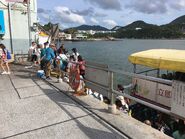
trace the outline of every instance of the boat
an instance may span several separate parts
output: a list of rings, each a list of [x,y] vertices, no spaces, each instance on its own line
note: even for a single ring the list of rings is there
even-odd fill
[[[148,50],[139,52],[132,54],[128,57],[129,61],[134,65],[134,69],[133,71],[135,75],[141,74],[145,74],[142,76],[146,76],[146,78],[139,77],[135,76],[132,78],[132,82],[134,86],[131,95],[137,98],[151,103],[166,109],[169,110],[170,114],[185,118],[185,83],[183,78],[185,74],[185,50],[165,49],[150,49],[152,50]],[[137,71],[137,67],[138,65],[146,67],[151,69],[144,71]],[[151,71],[156,71],[156,77],[147,76],[146,72],[150,72]],[[170,78],[164,78],[164,76],[166,71]]]

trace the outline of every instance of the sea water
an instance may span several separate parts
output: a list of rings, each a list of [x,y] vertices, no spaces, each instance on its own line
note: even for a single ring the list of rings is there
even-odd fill
[[[72,42],[68,41],[62,42],[66,46],[64,47],[70,51],[71,51],[71,49],[75,47],[85,60],[109,65],[110,68],[131,72],[133,71],[133,66],[128,60],[128,56],[133,53],[145,50],[152,49],[160,49],[164,48],[171,49],[178,49],[185,50],[185,40],[147,40],[127,39],[122,39],[124,40],[116,41],[86,41]],[[123,83],[123,79],[120,74],[115,76],[116,78],[114,84]]]

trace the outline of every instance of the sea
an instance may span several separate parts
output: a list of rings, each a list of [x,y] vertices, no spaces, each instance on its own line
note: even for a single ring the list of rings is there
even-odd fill
[[[131,39],[122,39],[124,40],[114,41],[78,41],[74,42],[68,41],[63,41],[65,48],[70,52],[72,48],[77,48],[78,51],[86,61],[90,61],[103,64],[107,64],[111,69],[121,70],[129,72],[133,72],[133,66],[128,60],[128,56],[132,54],[133,53],[145,50],[152,49],[163,49],[161,48],[170,49],[176,49],[185,50],[185,40],[151,40]],[[116,75],[114,80],[116,83],[114,84],[122,84],[123,82],[123,78],[119,77],[122,75]]]

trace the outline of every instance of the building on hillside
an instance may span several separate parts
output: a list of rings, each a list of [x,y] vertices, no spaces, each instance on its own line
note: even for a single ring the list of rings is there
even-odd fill
[[[69,34],[63,32],[59,32],[59,36],[58,37],[62,40],[72,40],[72,36],[73,35]]]
[[[84,33],[88,34],[93,35],[97,33],[104,33],[102,34],[107,33],[115,33],[115,31],[107,30],[78,30],[78,33]]]
[[[30,4],[27,4],[27,0],[1,0],[0,3],[0,19],[1,29],[0,33],[3,39],[4,40],[0,40],[0,42],[5,44],[9,50],[10,50],[14,53],[23,53],[27,52],[30,46],[30,42],[36,40],[36,36],[37,26],[37,1],[35,0],[30,0]],[[30,14],[28,14],[28,11],[30,11]],[[31,5],[29,6],[27,8],[27,5]],[[7,2],[10,1],[12,2]],[[4,23],[4,27],[3,25]]]
[[[87,39],[87,36],[82,34],[77,34],[76,33],[75,38],[81,40]]]
[[[135,30],[141,30],[143,28],[137,27],[136,26]]]

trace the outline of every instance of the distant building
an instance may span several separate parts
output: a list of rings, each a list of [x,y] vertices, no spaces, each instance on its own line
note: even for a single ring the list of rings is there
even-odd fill
[[[93,35],[97,33],[114,33],[116,31],[104,30],[106,31],[102,30],[78,30],[78,33],[84,33],[88,34]]]
[[[86,36],[82,34],[76,34],[75,36],[76,38],[81,40],[82,39],[87,39],[87,36]]]
[[[141,30],[143,28],[138,27],[136,28],[134,29],[136,30]]]
[[[10,0],[15,2],[11,3],[10,4],[11,8],[8,8],[8,0],[1,0],[0,5],[0,12],[2,13],[0,17],[1,24],[2,26],[4,22],[4,26],[5,27],[1,26],[3,31],[0,33],[3,37],[3,40],[0,40],[0,42],[5,44],[10,51],[11,47],[12,46],[14,53],[18,53],[23,52],[23,53],[27,52],[30,46],[29,35],[29,28],[31,31],[31,37],[30,39],[34,41],[36,39],[36,35],[37,11],[37,1],[35,0],[30,0],[30,27],[28,27],[28,19],[27,4],[22,2],[25,0]],[[11,42],[12,39],[12,44]]]

